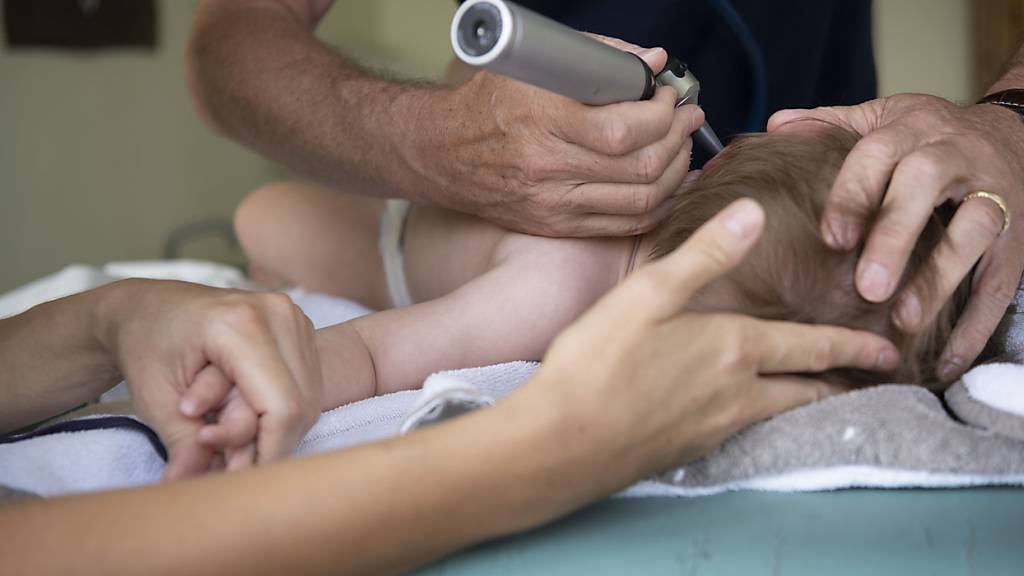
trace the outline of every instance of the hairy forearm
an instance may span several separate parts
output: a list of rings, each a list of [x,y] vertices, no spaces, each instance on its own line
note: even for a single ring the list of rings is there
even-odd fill
[[[55,415],[95,398],[118,381],[119,372],[101,341],[99,316],[111,294],[118,289],[117,285],[109,285],[98,289],[39,305],[20,315],[0,321],[0,366],[4,367],[0,380],[0,433],[8,432]]]
[[[601,474],[571,458],[551,438],[564,437],[564,417],[548,406],[512,402],[395,440],[234,473],[128,491],[19,504],[0,511],[0,563],[11,567],[3,572],[28,574],[73,573],[275,574],[288,573],[377,574],[398,573],[480,541],[532,527],[556,517],[600,494],[592,490]],[[583,489],[573,479],[585,481],[591,488]]]
[[[188,79],[201,116],[226,135],[283,164],[303,176],[356,193],[381,196],[400,196],[418,199],[417,161],[413,156],[416,128],[410,125],[423,101],[437,89],[384,80],[363,71],[314,37],[311,28],[317,23],[273,0],[242,2],[223,0],[208,0],[200,8],[188,51]]]
[[[992,93],[1009,89],[1019,89],[1024,88],[1024,45],[1017,50],[1017,51],[1007,62],[1004,67],[1004,71],[1000,78],[999,78],[986,93]]]

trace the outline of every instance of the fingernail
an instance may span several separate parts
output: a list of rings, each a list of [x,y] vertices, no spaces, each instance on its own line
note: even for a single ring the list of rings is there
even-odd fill
[[[938,371],[938,376],[941,381],[948,382],[959,376],[962,368],[962,360],[957,357],[953,357],[941,364]]]
[[[693,130],[697,130],[704,122],[705,116],[703,109],[695,105],[685,105],[678,108],[676,113],[684,116],[686,123],[690,125]],[[689,133],[690,137],[692,138],[692,133]]]
[[[195,400],[191,398],[187,397],[181,400],[179,404],[179,411],[183,414],[190,417],[195,416],[198,409],[198,407]]]
[[[824,227],[823,233],[823,237],[827,245],[833,248],[838,248],[841,246],[833,230],[831,225],[829,225]]]
[[[753,235],[756,231],[761,218],[760,211],[757,205],[752,201],[740,201],[727,208],[726,212],[723,216],[723,224],[733,235],[740,239],[746,239]]]
[[[863,297],[870,301],[877,302],[885,300],[891,293],[892,283],[890,274],[884,267],[875,262],[868,262],[862,269],[859,275],[858,284],[859,290]]]
[[[877,368],[882,371],[890,371],[895,369],[898,365],[899,356],[896,350],[890,347],[886,347],[881,350],[878,356],[876,364]]]
[[[842,217],[833,217],[828,220],[826,228],[826,240],[832,248],[852,249],[856,244],[857,240],[855,227],[853,223]]]
[[[919,325],[921,316],[921,308],[920,303],[917,297],[911,294],[907,294],[901,297],[895,308],[896,321],[900,328],[907,330],[914,329]]]

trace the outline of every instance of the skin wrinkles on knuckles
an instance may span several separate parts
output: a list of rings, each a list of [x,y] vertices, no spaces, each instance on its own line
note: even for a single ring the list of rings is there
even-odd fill
[[[807,116],[826,118],[854,128],[864,136],[850,155],[857,165],[846,163],[832,195],[853,202],[871,203],[868,198],[878,194],[889,204],[897,205],[896,215],[906,209],[905,200],[894,202],[892,193],[926,195],[932,208],[949,199],[958,200],[974,189],[990,190],[1003,195],[1015,217],[1021,213],[1018,187],[1024,180],[1024,163],[1012,153],[1024,147],[1024,122],[1013,112],[991,105],[958,106],[938,97],[920,95],[899,95],[848,108],[821,109]],[[1015,272],[1022,267],[1020,251],[1004,250],[1008,242],[992,231],[1002,226],[1002,214],[988,206],[976,206],[954,216],[960,219],[960,239],[943,246],[947,257],[959,262],[978,259],[978,250],[968,247],[967,234],[984,234],[988,245],[976,269],[972,303],[954,332],[944,356],[948,359],[953,350],[974,352],[986,338],[1012,297],[1020,276]],[[874,250],[905,244],[906,230],[888,231],[883,219],[882,224],[871,230],[856,230],[856,237],[867,237]],[[854,174],[871,170],[871,166],[893,166],[892,180],[872,192],[871,177],[859,185],[848,179]],[[823,231],[827,234],[844,217],[837,202],[831,201],[827,210]],[[1019,246],[1018,218],[1014,218],[1010,232],[1004,235],[1015,240]],[[798,113],[778,117],[772,128],[777,129],[781,120],[791,121],[800,117]],[[991,256],[999,256],[998,271],[990,270]],[[922,183],[914,190],[907,188],[909,181]],[[935,268],[943,265],[932,260],[927,266]],[[966,275],[972,266],[958,266]],[[996,279],[1011,287],[996,286]],[[926,312],[933,312],[935,306],[925,306]],[[951,273],[946,265],[944,277]]]

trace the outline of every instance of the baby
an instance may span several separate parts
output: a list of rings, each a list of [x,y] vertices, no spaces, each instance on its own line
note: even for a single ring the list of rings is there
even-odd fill
[[[853,274],[859,250],[841,254],[828,248],[821,239],[818,225],[827,194],[857,135],[825,124],[797,131],[743,136],[726,148],[693,184],[676,195],[671,215],[651,233],[633,238],[567,239],[537,237],[508,231],[478,218],[441,209],[349,196],[307,184],[272,184],[247,196],[236,215],[236,228],[242,245],[253,262],[253,278],[266,282],[285,282],[352,299],[382,310],[320,331],[319,344],[325,379],[324,409],[384,393],[419,387],[426,376],[435,371],[541,357],[556,334],[636,268],[673,250],[714,214],[739,197],[753,197],[765,207],[767,222],[762,240],[739,268],[703,289],[689,305],[697,311],[730,311],[771,319],[840,325],[874,331],[892,340],[902,351],[902,366],[889,374],[836,370],[824,378],[852,386],[888,381],[933,383],[936,361],[965,302],[970,283],[964,282],[933,323],[917,335],[902,334],[890,320],[892,301],[876,304],[863,300],[854,289]],[[935,215],[925,228],[900,285],[918,272],[944,232],[944,224]]]

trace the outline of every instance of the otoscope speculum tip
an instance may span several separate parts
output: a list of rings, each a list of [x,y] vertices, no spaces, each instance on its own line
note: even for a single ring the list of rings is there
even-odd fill
[[[723,144],[709,124],[705,121],[701,126],[693,135],[693,140],[713,156],[718,154],[723,148]]]

